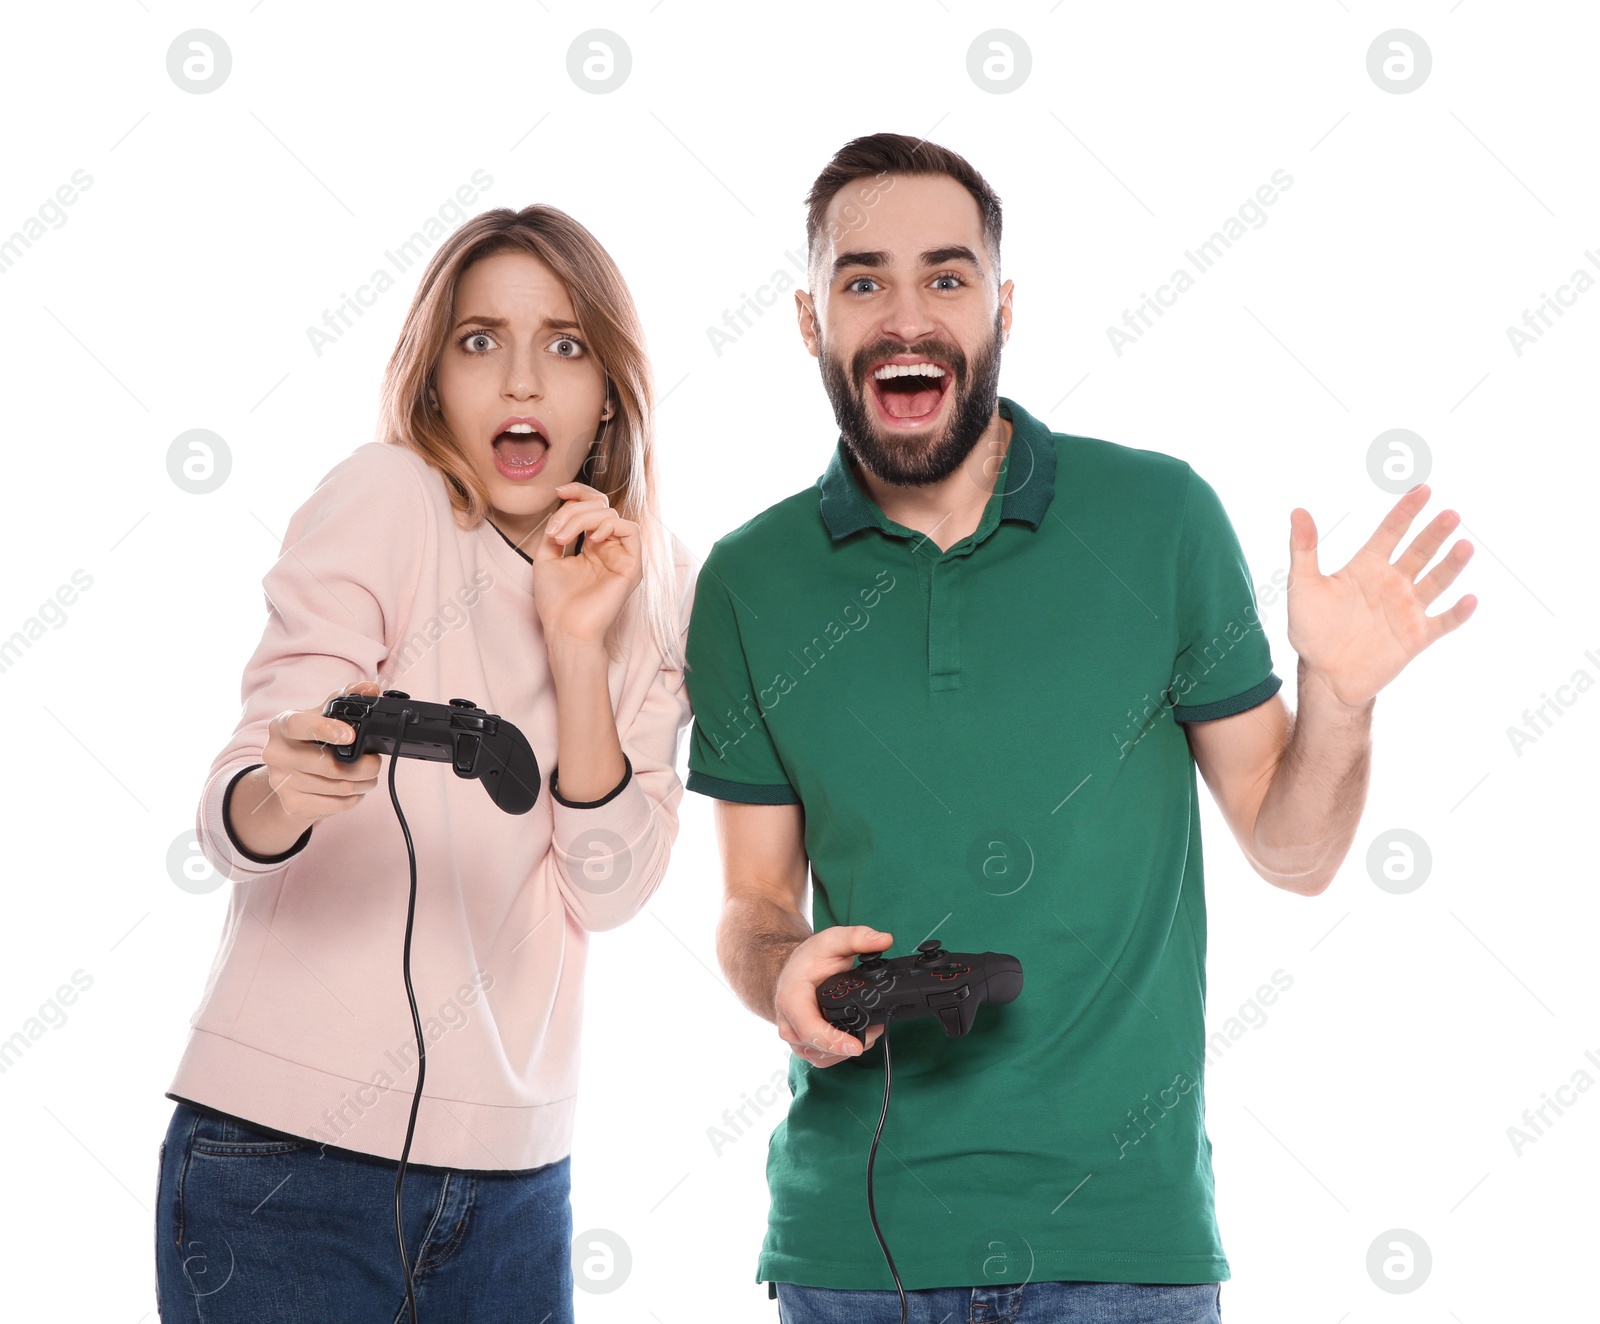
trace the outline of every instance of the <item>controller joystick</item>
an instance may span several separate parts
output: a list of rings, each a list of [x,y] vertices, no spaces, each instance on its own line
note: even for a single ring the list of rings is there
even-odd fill
[[[879,953],[859,955],[855,973],[874,983],[880,983],[890,977],[886,959]]]
[[[470,701],[457,699],[446,705],[414,700],[403,691],[387,690],[380,696],[345,693],[328,701],[323,715],[348,723],[357,733],[350,745],[327,745],[340,762],[352,763],[368,752],[450,763],[458,778],[479,780],[496,806],[511,814],[526,814],[536,802],[542,780],[537,761],[524,735],[508,720],[485,712]]]

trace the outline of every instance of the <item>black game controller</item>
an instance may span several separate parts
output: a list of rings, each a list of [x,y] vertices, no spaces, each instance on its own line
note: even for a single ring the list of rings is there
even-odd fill
[[[385,690],[380,697],[353,693],[337,696],[327,703],[323,715],[349,723],[357,734],[352,744],[328,746],[340,762],[353,762],[369,752],[450,763],[458,777],[481,780],[492,801],[505,812],[523,815],[536,803],[542,777],[532,749],[519,729],[506,719],[486,713],[470,700],[452,699],[448,705],[415,700],[399,690]]]
[[[1007,1004],[1020,994],[1024,977],[1017,957],[992,952],[971,954],[945,952],[935,938],[919,944],[918,954],[889,959],[877,954],[860,956],[856,967],[818,987],[819,1010],[829,1023],[864,1042],[868,1026],[887,1022],[892,1007],[895,1022],[937,1016],[948,1037],[960,1037],[971,1031],[980,1003]]]

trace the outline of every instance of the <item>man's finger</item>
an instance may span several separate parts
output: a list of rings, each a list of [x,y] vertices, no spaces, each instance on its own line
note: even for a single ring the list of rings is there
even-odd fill
[[[1320,576],[1317,548],[1318,536],[1314,520],[1308,511],[1296,506],[1290,513],[1290,571],[1292,580],[1303,583],[1309,582]]]
[[[834,1057],[854,1056],[859,1054],[859,1047],[854,1039],[834,1027],[813,1008],[809,1011],[801,1011],[798,1015],[779,1010],[780,1036],[797,1052],[807,1048]],[[857,1051],[850,1051],[853,1045]]]

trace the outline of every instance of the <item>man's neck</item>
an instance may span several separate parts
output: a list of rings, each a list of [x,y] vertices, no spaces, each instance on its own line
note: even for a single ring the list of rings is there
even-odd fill
[[[943,552],[975,531],[993,493],[1002,462],[1012,438],[1013,424],[1000,415],[998,408],[969,455],[955,471],[936,484],[910,487],[887,484],[862,468],[852,455],[848,460],[859,485],[890,520],[929,536]]]

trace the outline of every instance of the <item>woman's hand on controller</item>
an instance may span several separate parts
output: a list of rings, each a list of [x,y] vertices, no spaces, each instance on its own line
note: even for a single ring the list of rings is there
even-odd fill
[[[794,948],[778,976],[774,1002],[779,1035],[791,1048],[792,1052],[814,1066],[828,1067],[871,1048],[883,1031],[883,1025],[868,1026],[864,1047],[856,1037],[834,1026],[821,1014],[818,1003],[818,987],[854,967],[857,954],[881,952],[893,945],[893,936],[866,926],[833,926],[812,935]]]
[[[350,744],[356,733],[346,722],[324,716],[322,706],[313,709],[284,711],[269,722],[267,740],[262,753],[263,764],[241,779],[230,802],[230,822],[235,838],[252,853],[269,856],[283,853],[315,822],[355,807],[378,783],[381,757],[372,752],[351,763],[340,762],[326,746]],[[348,693],[378,695],[381,686],[373,682],[361,682],[330,693],[329,699]]]
[[[339,761],[327,746],[349,744],[355,739],[355,729],[341,720],[323,716],[323,706],[314,709],[282,712],[268,725],[268,738],[263,754],[268,782],[287,816],[308,824],[354,807],[377,784],[382,760],[377,753],[368,753],[350,764]],[[375,682],[362,682],[331,693],[328,700],[343,694],[378,695],[381,691]]]

